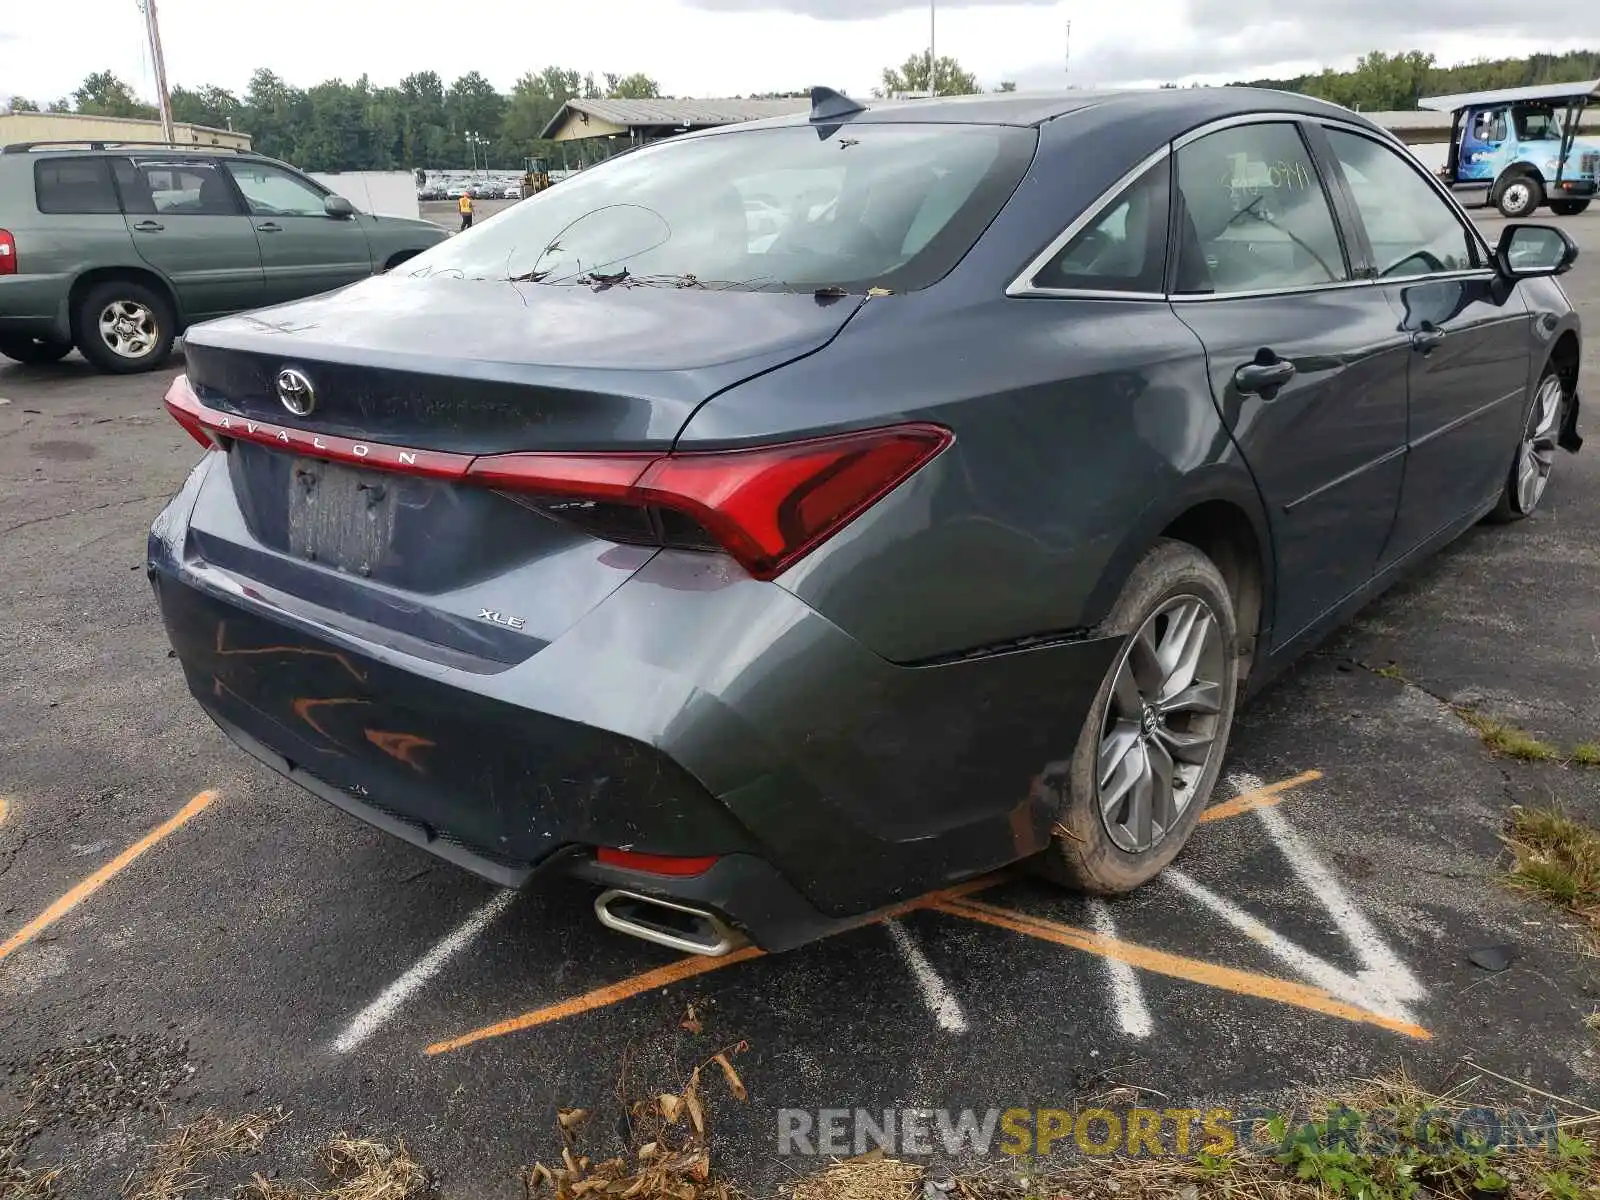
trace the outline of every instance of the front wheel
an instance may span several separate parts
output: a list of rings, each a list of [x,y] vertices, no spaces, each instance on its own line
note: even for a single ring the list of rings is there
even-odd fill
[[[67,355],[72,349],[72,343],[40,338],[29,335],[0,335],[0,354],[24,364],[46,364],[58,361]]]
[[[1533,402],[1498,502],[1487,519],[1495,523],[1508,523],[1524,519],[1535,511],[1546,491],[1558,444],[1565,401],[1565,387],[1554,367],[1547,367],[1536,390]]]
[[[1203,812],[1222,766],[1237,696],[1237,630],[1228,587],[1211,560],[1187,543],[1163,539],[1140,560],[1113,609],[1106,628],[1123,636],[1123,643],[1096,695],[1061,787],[1054,842],[1035,862],[1040,872],[1085,892],[1107,895],[1129,892],[1151,879],[1176,857]]]
[[[1588,199],[1559,199],[1550,201],[1550,208],[1555,215],[1562,216],[1574,216],[1586,211],[1592,202]]]
[[[1499,185],[1495,203],[1502,215],[1509,219],[1523,219],[1532,215],[1544,201],[1544,193],[1542,185],[1538,179],[1530,175],[1518,175],[1505,180]]]

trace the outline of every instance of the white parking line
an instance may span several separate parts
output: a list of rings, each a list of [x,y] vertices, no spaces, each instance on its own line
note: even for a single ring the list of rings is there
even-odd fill
[[[451,958],[466,946],[509,906],[518,893],[507,889],[495,895],[452,932],[439,941],[428,953],[384,990],[375,1000],[353,1018],[332,1045],[336,1053],[344,1054],[354,1050],[391,1018],[407,999],[432,979]]]
[[[967,1032],[968,1023],[960,1004],[950,992],[949,987],[923,953],[911,933],[897,919],[888,919],[883,922],[921,990],[925,1002],[939,1027],[947,1032],[959,1035]]]
[[[1427,991],[1388,945],[1376,928],[1327,867],[1280,812],[1274,809],[1260,809],[1256,814],[1286,860],[1307,888],[1321,901],[1330,917],[1335,921],[1365,967],[1357,976],[1368,992],[1390,998],[1401,1004],[1424,997]]]
[[[1145,1001],[1137,971],[1126,962],[1106,957],[1103,961],[1107,971],[1112,996],[1115,1002],[1120,1025],[1124,1033],[1137,1038],[1147,1038],[1153,1030],[1153,1021]],[[1088,903],[1088,913],[1094,932],[1106,938],[1118,938],[1118,933],[1110,909],[1104,901],[1092,898]]]

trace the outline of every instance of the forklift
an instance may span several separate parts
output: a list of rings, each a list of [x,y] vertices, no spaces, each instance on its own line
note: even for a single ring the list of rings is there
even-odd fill
[[[524,161],[525,169],[520,188],[521,198],[525,199],[552,186],[547,160],[541,157],[526,157]]]
[[[1525,87],[1419,99],[1419,108],[1453,114],[1449,156],[1439,174],[1442,181],[1469,202],[1468,197],[1498,209],[1507,218],[1522,220],[1546,204],[1556,216],[1570,216],[1583,212],[1600,189],[1600,144],[1577,139],[1579,124],[1588,106],[1600,96],[1600,80]]]

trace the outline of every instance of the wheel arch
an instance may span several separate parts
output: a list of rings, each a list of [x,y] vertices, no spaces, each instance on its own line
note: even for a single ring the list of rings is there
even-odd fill
[[[1547,181],[1542,171],[1532,162],[1525,160],[1519,160],[1505,167],[1496,179],[1494,185],[1494,191],[1497,195],[1499,190],[1512,180],[1521,177],[1531,177],[1535,179],[1543,186]]]
[[[1147,509],[1115,551],[1092,594],[1090,609],[1098,622],[1109,612],[1140,559],[1158,539],[1167,538],[1191,544],[1213,561],[1227,583],[1233,600],[1240,643],[1239,675],[1242,682],[1247,677],[1271,623],[1275,586],[1275,574],[1268,520],[1253,480],[1241,469],[1220,467],[1192,476],[1184,488]]]
[[[163,274],[150,267],[116,266],[91,268],[82,272],[73,280],[68,292],[67,305],[71,337],[78,336],[78,309],[83,298],[89,289],[100,283],[118,280],[135,282],[159,291],[173,310],[176,322],[175,335],[182,332],[186,326],[185,316],[175,288]]]

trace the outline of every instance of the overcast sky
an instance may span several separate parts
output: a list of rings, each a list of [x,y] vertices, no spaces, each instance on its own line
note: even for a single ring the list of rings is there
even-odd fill
[[[392,83],[412,71],[433,69],[447,81],[475,68],[504,90],[526,69],[553,64],[595,71],[646,72],[669,94],[709,97],[828,84],[865,96],[884,66],[926,49],[929,5],[901,0],[598,0],[586,6],[565,0],[298,0],[158,0],[170,83],[192,86],[213,83],[241,92],[253,68],[265,65],[298,86],[368,74],[376,84]],[[937,49],[956,56],[987,87],[1012,78],[1024,88],[1118,83],[1213,82],[1349,65],[1365,50],[1423,48],[1446,62],[1600,45],[1600,0],[1035,0],[937,0]],[[0,96],[15,93],[42,102],[68,94],[88,72],[109,67],[149,98],[155,89],[136,0],[0,0]],[[1072,23],[1070,76],[1065,71],[1067,21]]]

